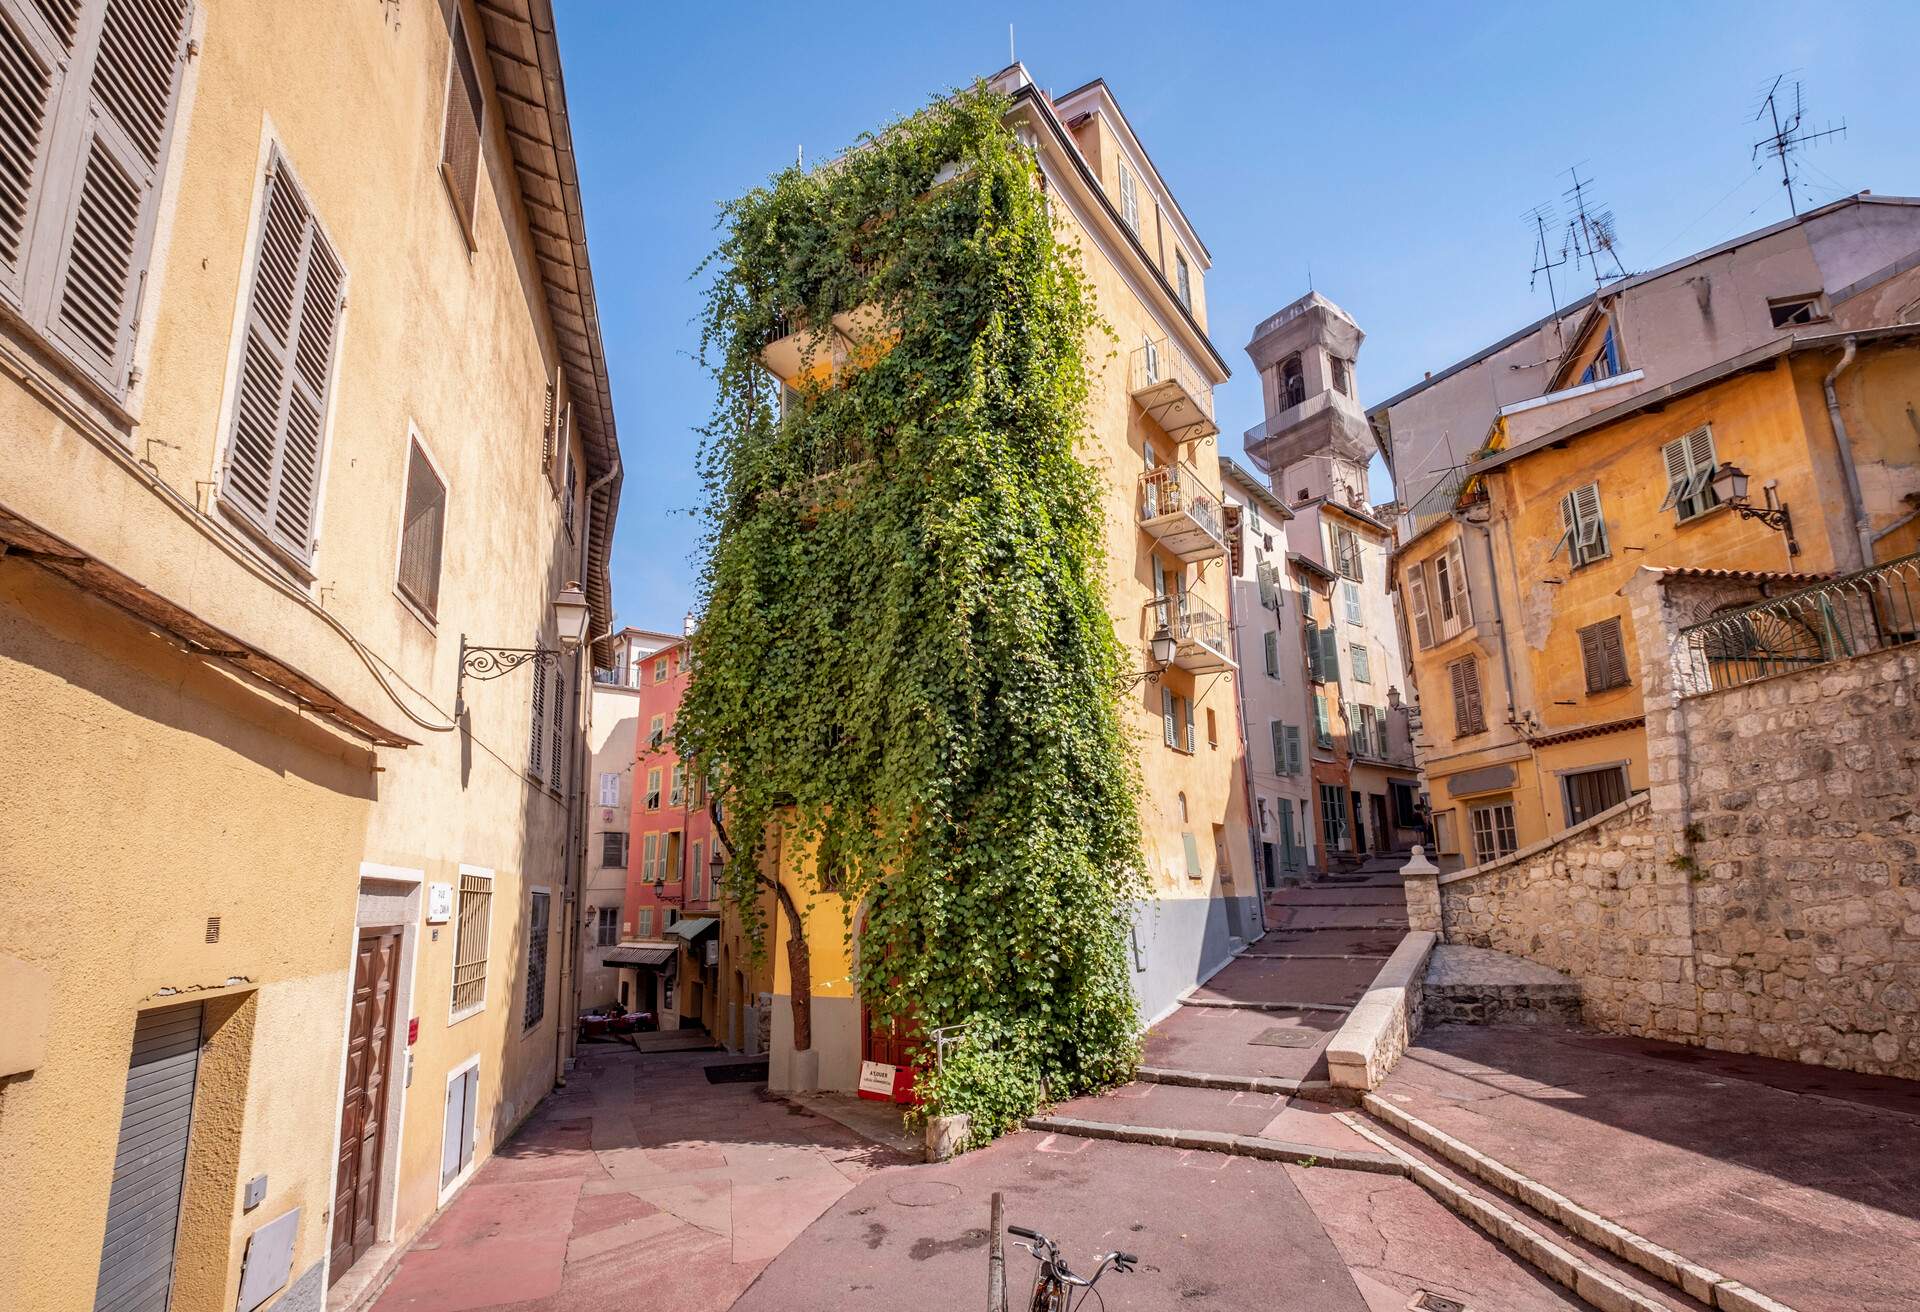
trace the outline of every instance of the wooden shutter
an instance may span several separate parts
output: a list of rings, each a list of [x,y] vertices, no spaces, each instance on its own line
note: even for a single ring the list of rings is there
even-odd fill
[[[1259,584],[1261,605],[1270,608],[1276,608],[1277,590],[1277,569],[1272,563],[1263,561],[1257,567],[1256,572]]]
[[[544,1016],[547,990],[547,966],[550,935],[550,892],[532,891],[530,897],[527,949],[527,980],[523,1029],[530,1030],[540,1023]]]
[[[1473,624],[1463,554],[1460,543],[1456,540],[1448,544],[1446,552],[1450,562],[1449,576],[1453,599],[1453,609],[1458,624],[1463,627]]]
[[[1685,497],[1691,472],[1688,456],[1688,439],[1682,438],[1665,444],[1662,448],[1662,460],[1667,482],[1667,490],[1659,510],[1664,511],[1676,507]]]
[[[1174,707],[1174,697],[1170,690],[1162,687],[1162,702],[1165,746],[1176,747],[1176,725]]]
[[[1277,677],[1279,672],[1278,649],[1278,635],[1270,631],[1263,635],[1263,642],[1266,673],[1270,676]]]
[[[604,807],[613,807],[618,805],[619,791],[619,774],[615,772],[602,772],[599,777],[599,804]]]
[[[1571,563],[1578,564],[1578,549],[1575,543],[1577,537],[1578,521],[1573,494],[1569,493],[1560,500],[1559,507],[1563,531],[1556,540],[1548,558],[1550,562],[1555,560],[1563,547],[1568,549]]]
[[[257,258],[248,307],[223,486],[224,500],[301,564],[310,564],[315,546],[314,525],[319,500],[323,428],[336,344],[336,328],[344,303],[345,273],[284,160],[276,150],[268,169]]]
[[[47,332],[71,352],[74,359],[120,395],[128,385],[134,321],[149,259],[162,166],[165,159],[185,60],[191,0],[105,0],[91,65],[83,53],[90,33],[82,33],[67,76],[87,79],[83,100],[77,83],[67,86],[60,112],[64,126],[78,115],[75,172],[57,213],[39,216],[39,223],[56,222],[59,245],[46,317]],[[71,0],[41,0],[35,9],[71,31],[80,13]],[[25,89],[31,103],[35,82],[30,78]]]
[[[1337,632],[1331,626],[1320,631],[1319,636],[1322,648],[1322,674],[1328,683],[1338,683],[1340,665]]]
[[[1587,692],[1593,693],[1624,685],[1628,681],[1620,620],[1616,617],[1578,630]]]
[[[1196,750],[1195,720],[1194,705],[1191,699],[1181,699],[1184,701],[1185,717],[1186,751],[1191,752]]]
[[[476,201],[484,117],[484,98],[462,17],[456,12],[451,32],[452,54],[444,122],[442,164],[443,172],[470,244],[474,241]]]
[[[532,694],[529,773],[536,779],[544,779],[543,765],[546,731],[545,669],[537,660],[532,671]]]
[[[1285,724],[1283,731],[1285,742],[1287,767],[1285,773],[1292,775],[1299,775],[1303,769],[1303,749],[1300,727]]]
[[[1456,735],[1477,732],[1484,728],[1477,664],[1471,657],[1451,663],[1448,667],[1454,702]]]
[[[1276,774],[1287,774],[1287,763],[1285,745],[1284,726],[1282,722],[1276,720],[1270,722],[1270,732],[1273,755],[1273,769]]]
[[[1569,496],[1573,504],[1576,533],[1573,549],[1573,559],[1579,564],[1606,557],[1608,550],[1599,492],[1597,483],[1590,483],[1574,490]]]
[[[1404,578],[1409,608],[1412,614],[1417,641],[1422,650],[1434,645],[1434,632],[1428,604],[1425,580],[1425,562],[1417,562],[1409,568]]]
[[[168,1305],[203,1030],[203,1007],[198,1004],[146,1011],[136,1018],[93,1307],[99,1312],[164,1312]]]
[[[0,0],[0,84],[6,88],[0,111],[0,286],[9,305],[21,309],[37,212],[46,194],[61,80],[73,44],[77,1],[32,4],[25,0]]]
[[[553,703],[549,714],[551,745],[551,758],[549,767],[548,782],[552,790],[559,792],[565,788],[566,768],[565,735],[568,707],[564,674],[557,667],[554,672]]]
[[[398,583],[403,593],[431,618],[436,614],[447,490],[418,442],[411,442],[407,475]]]

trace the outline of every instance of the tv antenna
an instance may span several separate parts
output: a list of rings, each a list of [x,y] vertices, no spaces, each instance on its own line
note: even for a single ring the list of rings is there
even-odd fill
[[[1617,253],[1617,226],[1613,212],[1588,196],[1593,179],[1581,179],[1578,170],[1582,165],[1576,164],[1567,171],[1574,185],[1562,194],[1573,206],[1573,213],[1567,220],[1565,250],[1570,250],[1577,266],[1584,263],[1590,267],[1597,289],[1609,279],[1626,277],[1625,271]],[[1603,272],[1604,262],[1611,262],[1615,270],[1613,274]]]
[[[1805,129],[1802,84],[1797,80],[1793,83],[1790,109],[1783,87],[1786,74],[1782,73],[1775,78],[1763,96],[1753,122],[1770,119],[1773,131],[1770,136],[1754,144],[1751,157],[1758,159],[1764,153],[1774,156],[1779,163],[1792,214],[1797,217],[1797,199],[1794,193],[1795,172],[1790,160],[1793,153],[1825,138],[1843,136],[1847,130],[1845,120],[1837,128],[1830,124],[1818,131]]]

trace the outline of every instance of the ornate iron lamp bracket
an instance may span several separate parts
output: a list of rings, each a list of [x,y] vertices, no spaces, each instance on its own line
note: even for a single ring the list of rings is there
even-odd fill
[[[483,681],[498,678],[530,663],[542,668],[556,664],[562,653],[558,648],[521,648],[471,646],[463,633],[461,638],[459,671],[456,688],[455,720],[464,717],[464,682],[469,677]]]

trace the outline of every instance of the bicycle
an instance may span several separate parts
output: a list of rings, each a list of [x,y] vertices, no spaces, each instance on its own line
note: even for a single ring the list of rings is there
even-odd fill
[[[1131,1272],[1139,1259],[1133,1254],[1119,1251],[1104,1254],[1091,1277],[1081,1277],[1074,1274],[1053,1241],[1033,1230],[1017,1226],[1007,1226],[1007,1233],[1031,1242],[1021,1243],[1040,1263],[1028,1304],[1029,1312],[1069,1312],[1084,1305],[1086,1298],[1109,1268],[1122,1273]],[[1104,1300],[1095,1295],[1104,1309]],[[1076,1300],[1074,1293],[1076,1289],[1080,1291]]]

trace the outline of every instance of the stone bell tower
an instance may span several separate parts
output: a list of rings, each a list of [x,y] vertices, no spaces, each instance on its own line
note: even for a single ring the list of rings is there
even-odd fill
[[[1289,504],[1317,497],[1364,507],[1367,503],[1367,465],[1375,446],[1359,401],[1353,368],[1364,334],[1345,311],[1317,292],[1310,292],[1260,323],[1246,348],[1261,376],[1265,420],[1245,433],[1245,446],[1251,460],[1272,478],[1275,491]]]

